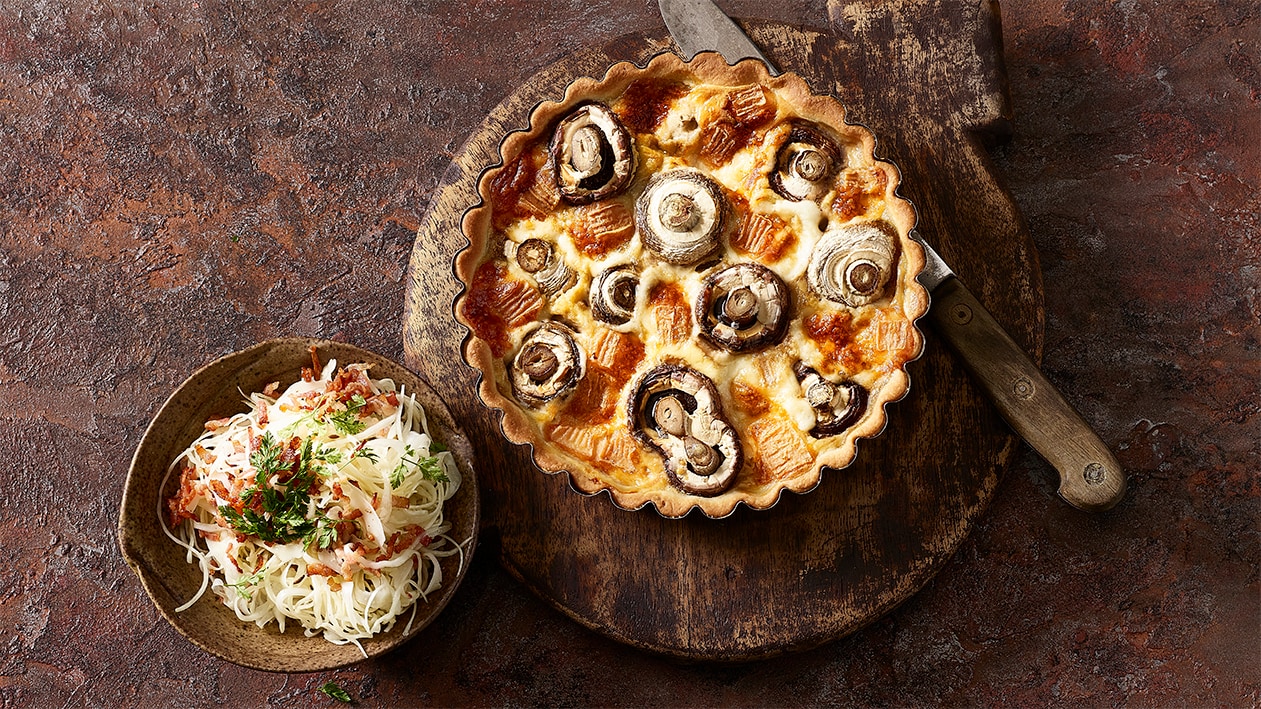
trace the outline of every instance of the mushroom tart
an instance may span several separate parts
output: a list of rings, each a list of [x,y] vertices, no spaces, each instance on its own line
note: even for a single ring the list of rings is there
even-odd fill
[[[527,130],[508,132],[500,148],[503,162],[485,171],[479,183],[481,203],[468,211],[461,226],[471,245],[456,258],[456,273],[466,288],[455,304],[456,318],[471,330],[462,354],[483,375],[478,394],[490,407],[503,411],[502,430],[510,442],[531,444],[535,461],[546,472],[566,471],[576,491],[605,492],[627,510],[651,504],[664,516],[679,518],[695,508],[712,517],[728,516],[739,503],[764,510],[786,490],[805,493],[819,483],[823,468],[843,468],[854,459],[857,439],[877,435],[886,424],[885,405],[904,396],[909,384],[905,364],[919,356],[924,341],[914,322],[928,309],[928,295],[915,279],[924,266],[923,251],[910,236],[915,210],[896,194],[899,172],[874,156],[875,139],[865,128],[848,124],[837,100],[812,94],[800,76],[770,76],[759,62],[728,65],[715,53],[703,53],[690,62],[662,53],[643,67],[617,63],[603,77],[574,80],[560,100],[535,107]]]

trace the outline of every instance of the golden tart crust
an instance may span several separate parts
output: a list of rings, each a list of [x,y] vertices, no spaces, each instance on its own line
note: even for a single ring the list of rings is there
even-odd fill
[[[842,468],[853,461],[857,439],[878,435],[886,424],[885,404],[904,397],[909,384],[904,365],[919,356],[924,342],[914,323],[928,308],[928,294],[915,279],[925,265],[922,248],[908,235],[916,220],[913,207],[895,194],[900,177],[894,165],[873,158],[875,139],[864,127],[845,124],[843,107],[831,97],[813,95],[800,76],[772,76],[755,60],[729,66],[715,53],[703,53],[686,63],[673,54],[660,54],[642,68],[626,62],[613,65],[603,77],[572,81],[560,102],[543,102],[531,113],[529,130],[509,133],[499,148],[504,163],[485,171],[478,184],[481,203],[467,212],[461,226],[471,245],[456,257],[456,274],[467,290],[456,301],[456,318],[472,331],[462,354],[482,375],[478,394],[487,405],[503,412],[502,430],[510,442],[531,444],[535,462],[546,472],[568,471],[574,488],[589,495],[607,489],[616,505],[632,510],[651,502],[664,517],[680,517],[697,507],[710,517],[727,516],[740,502],[759,510],[773,505],[784,490],[803,493],[818,485],[823,467]],[[694,467],[678,468],[683,446],[665,433],[638,434],[635,391],[659,368],[688,368],[711,380],[717,398],[702,423],[722,428],[726,447],[734,433],[741,450],[718,458],[738,461],[733,482],[721,492],[689,486],[666,472],[667,461],[684,476]],[[593,121],[607,128],[606,105],[631,137],[633,174],[622,190],[574,205],[561,198],[555,179],[552,139],[560,123],[594,101]],[[721,205],[712,224],[656,202],[645,208],[654,177],[670,171],[699,173],[718,185]],[[745,350],[712,314],[741,316],[732,290],[746,285],[760,293],[789,294],[781,332],[757,332]],[[645,237],[645,213],[676,222],[669,229],[718,229],[718,243],[709,252],[676,257]],[[604,278],[629,270],[637,287],[625,321],[593,307]],[[798,142],[812,140],[811,131],[822,132],[832,147],[816,151],[836,159],[831,172],[816,165],[787,168]],[[830,401],[867,401],[841,421],[806,388],[825,379],[850,394]],[[825,246],[839,253],[872,252],[865,262],[821,256]],[[705,205],[711,192],[695,189],[688,193]],[[793,176],[821,174],[821,187]],[[843,430],[823,436],[825,419]]]

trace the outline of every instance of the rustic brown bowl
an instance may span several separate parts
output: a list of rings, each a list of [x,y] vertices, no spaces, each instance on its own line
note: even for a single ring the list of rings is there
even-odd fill
[[[448,535],[461,542],[468,540],[462,561],[459,554],[442,559],[443,584],[440,590],[419,604],[410,632],[404,632],[408,618],[400,618],[391,631],[361,642],[369,658],[399,646],[426,627],[446,605],[462,579],[476,544],[479,510],[472,446],[436,392],[419,376],[384,357],[348,344],[316,339],[292,338],[267,341],[216,360],[197,371],[169,397],[148,427],[134,455],[123,494],[118,530],[121,552],[162,615],[193,644],[229,662],[255,669],[278,672],[324,671],[366,659],[356,646],[332,644],[319,635],[307,638],[296,622],[281,634],[272,623],[265,628],[238,620],[234,613],[209,593],[181,614],[173,610],[195,595],[203,578],[198,566],[185,560],[186,552],[163,533],[158,516],[175,484],[171,480],[161,489],[168,466],[203,430],[204,421],[245,410],[243,392],[261,391],[269,382],[280,381],[282,388],[298,380],[301,367],[310,365],[309,346],[316,345],[322,362],[334,357],[341,363],[370,362],[374,378],[388,377],[413,392],[426,413],[432,435],[450,449],[464,479],[457,493],[447,504],[447,515],[453,526]]]

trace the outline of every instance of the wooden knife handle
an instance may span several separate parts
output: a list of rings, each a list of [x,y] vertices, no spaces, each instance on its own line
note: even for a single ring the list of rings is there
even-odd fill
[[[1059,494],[1068,503],[1084,511],[1097,512],[1109,509],[1120,501],[1126,491],[1126,477],[1115,457],[1088,425],[1044,376],[1033,362],[958,279],[950,277],[932,291],[933,303],[928,316],[938,333],[956,349],[975,378],[989,394],[1008,423],[1043,457],[1056,468],[1060,476]]]

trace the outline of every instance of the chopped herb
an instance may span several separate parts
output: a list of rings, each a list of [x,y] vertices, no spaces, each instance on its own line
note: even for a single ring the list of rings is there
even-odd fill
[[[434,456],[430,456],[417,461],[418,466],[426,479],[436,482],[450,482],[438,457]]]
[[[348,692],[332,681],[329,681],[317,689],[331,698],[343,703],[352,703],[352,699]]]
[[[450,482],[441,463],[438,456],[418,457],[415,449],[408,445],[405,449],[400,462],[392,472],[390,478],[391,486],[395,488],[400,487],[409,469],[419,469],[424,478],[436,482]]]
[[[252,591],[261,581],[264,575],[264,571],[260,571],[250,575],[240,577],[237,582],[228,585],[235,588],[238,594],[242,597],[248,599],[252,599]]]
[[[366,399],[362,395],[356,394],[350,399],[345,410],[327,415],[325,421],[331,424],[346,436],[358,434],[366,428],[366,424],[359,419],[359,411],[367,405]]]
[[[285,449],[267,433],[260,439],[259,446],[250,456],[251,464],[257,468],[256,485],[241,491],[242,502],[253,503],[258,494],[262,496],[261,511],[248,507],[239,512],[230,506],[221,506],[218,511],[237,532],[258,538],[265,542],[286,543],[305,537],[318,529],[318,521],[307,519],[306,514],[310,499],[309,489],[315,481],[313,442],[309,439],[302,445],[297,462],[289,463],[281,460]],[[297,471],[280,487],[273,486],[268,482],[272,474]]]
[[[326,516],[322,516],[315,521],[315,527],[305,534],[303,540],[305,548],[313,546],[317,549],[327,549],[333,546],[337,538],[336,521]]]
[[[439,442],[435,440],[430,441],[429,449],[431,454],[445,452],[449,450],[446,446]]]
[[[330,446],[322,445],[313,453],[315,458],[329,465],[335,465],[339,464],[344,460],[341,452],[336,450]]]
[[[379,458],[378,453],[365,447],[363,447],[356,450],[355,455],[356,458],[362,457],[374,463],[378,462]]]

